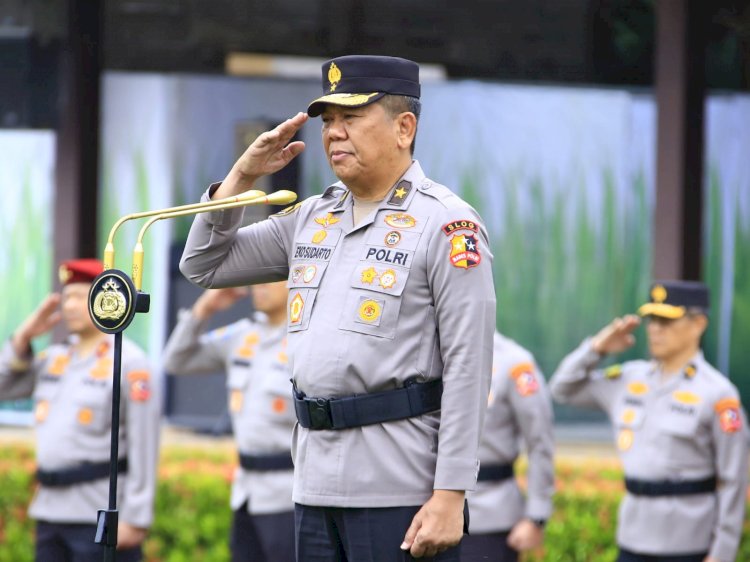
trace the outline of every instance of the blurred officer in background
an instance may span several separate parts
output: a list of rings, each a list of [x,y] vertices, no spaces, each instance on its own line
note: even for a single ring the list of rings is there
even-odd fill
[[[229,308],[249,292],[243,288],[229,288],[206,291],[196,302],[191,310],[180,310],[178,323],[167,344],[164,356],[165,370],[176,375],[226,371],[229,409],[239,454],[240,465],[235,474],[231,497],[231,507],[234,511],[230,543],[233,561],[294,562],[294,515],[292,498],[293,468],[290,446],[295,419],[286,351],[286,308],[288,292],[285,281],[252,286],[252,300],[257,313],[252,317],[204,334],[206,323],[216,313]]]
[[[620,507],[617,538],[620,549],[619,562],[734,562],[743,527],[748,465],[748,454],[746,422],[735,385],[705,361],[700,348],[701,337],[707,326],[709,301],[707,287],[701,283],[673,281],[654,284],[650,301],[639,309],[639,314],[645,318],[651,361],[632,361],[603,370],[594,369],[605,356],[622,352],[635,344],[633,332],[640,323],[640,318],[632,314],[616,319],[563,360],[550,382],[553,397],[563,403],[597,406],[607,412],[617,432],[616,442],[624,468],[627,493]]]
[[[103,546],[94,542],[98,510],[108,507],[112,383],[114,338],[98,331],[88,315],[88,294],[91,283],[104,267],[98,260],[81,259],[64,262],[59,269],[63,294],[52,294],[23,322],[0,352],[0,399],[15,399],[33,396],[37,442],[38,488],[30,507],[30,516],[36,520],[36,562],[65,562],[102,561],[104,553]],[[118,562],[141,561],[141,545],[152,522],[160,425],[159,402],[145,354],[134,344],[123,338],[122,357],[122,389],[118,491]],[[61,318],[71,334],[69,340],[34,355],[31,344],[34,339],[48,332]]]
[[[470,512],[470,534],[462,540],[461,562],[517,562],[519,552],[531,550],[543,544],[544,526],[552,511],[552,497],[554,490],[554,456],[553,413],[549,394],[543,377],[530,353],[515,342],[496,332],[494,339],[493,371],[485,423],[479,450],[480,468],[476,490],[467,494]],[[527,483],[528,492],[525,500],[514,477],[513,465],[518,456],[521,437],[525,444],[528,457]]]
[[[491,261],[486,232],[476,211],[445,187],[428,179],[412,155],[420,105],[419,69],[417,63],[396,57],[346,56],[323,64],[323,96],[310,104],[307,114],[300,113],[257,138],[235,164],[222,184],[211,186],[203,200],[226,197],[249,189],[259,177],[279,170],[304,149],[303,141],[289,142],[310,116],[322,115],[322,141],[330,166],[341,181],[318,195],[263,221],[241,229],[242,210],[203,213],[194,220],[180,268],[191,281],[209,288],[289,279],[288,330],[298,423],[294,436],[297,559],[388,562],[435,556],[435,560],[459,560],[458,544],[464,532],[465,490],[475,487],[478,466],[477,452],[490,380],[495,309]]]

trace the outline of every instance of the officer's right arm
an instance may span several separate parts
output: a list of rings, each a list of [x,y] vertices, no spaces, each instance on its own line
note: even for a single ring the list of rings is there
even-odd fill
[[[32,395],[36,379],[35,375],[37,370],[39,361],[34,359],[29,349],[28,354],[18,355],[9,339],[0,350],[0,400],[8,400],[26,398]]]
[[[227,340],[221,336],[221,332],[218,330],[202,335],[205,327],[205,322],[198,319],[191,310],[180,310],[178,314],[178,322],[167,343],[163,355],[163,364],[166,371],[174,375],[208,373],[218,372],[224,368]]]
[[[598,407],[607,410],[613,396],[613,382],[620,377],[620,372],[615,368],[605,371],[597,370],[596,367],[603,357],[593,349],[591,338],[587,338],[578,348],[564,358],[548,383],[553,399],[559,403],[588,407]]]
[[[31,346],[32,340],[50,331],[61,320],[61,313],[59,309],[61,298],[59,293],[50,293],[24,321],[0,350],[0,400],[23,398],[29,397],[33,392],[36,379],[35,374],[41,367],[42,361],[35,361]]]
[[[285,279],[288,274],[288,254],[291,250],[292,239],[296,212],[278,215],[240,229],[243,215],[242,208],[210,212],[197,215],[191,228],[180,264],[180,269],[184,276],[194,283],[206,288],[217,288],[278,281]],[[219,184],[214,184],[203,197],[202,201],[209,201]]]

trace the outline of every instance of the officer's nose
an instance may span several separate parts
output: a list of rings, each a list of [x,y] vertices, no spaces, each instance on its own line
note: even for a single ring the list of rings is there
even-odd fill
[[[343,119],[337,118],[332,118],[326,123],[325,132],[330,140],[338,140],[345,139],[347,136],[346,130]]]

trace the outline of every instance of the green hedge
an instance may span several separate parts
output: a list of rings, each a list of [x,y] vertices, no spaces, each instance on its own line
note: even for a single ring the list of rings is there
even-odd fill
[[[234,456],[229,448],[215,452],[191,448],[169,447],[162,454],[156,509],[156,521],[145,547],[147,562],[189,562],[200,561],[223,562],[229,560],[228,539],[231,518],[228,503]],[[554,515],[548,523],[544,550],[525,556],[525,562],[614,562],[616,555],[614,536],[617,505],[622,494],[621,472],[615,460],[559,461],[557,465],[557,490]],[[0,562],[33,562],[33,522],[26,516],[26,507],[33,491],[33,452],[28,446],[14,446],[0,448]],[[750,560],[750,525],[746,519],[745,535],[738,560]]]

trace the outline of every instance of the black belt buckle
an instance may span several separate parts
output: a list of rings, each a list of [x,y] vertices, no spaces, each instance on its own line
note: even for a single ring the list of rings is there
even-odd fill
[[[333,429],[333,423],[330,406],[330,401],[324,398],[313,398],[311,399],[306,399],[311,423],[313,429]]]

